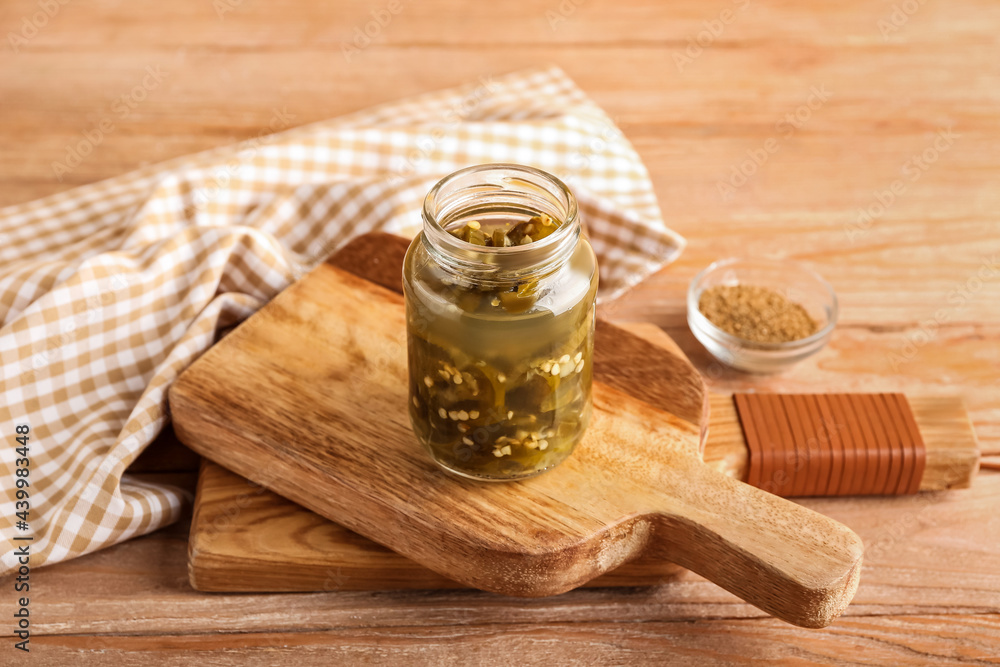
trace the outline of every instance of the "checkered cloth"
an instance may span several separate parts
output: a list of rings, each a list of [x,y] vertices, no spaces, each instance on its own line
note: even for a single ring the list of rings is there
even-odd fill
[[[166,390],[179,373],[213,343],[219,330],[245,318],[355,235],[377,229],[411,235],[419,229],[422,198],[438,179],[454,170],[477,163],[512,162],[532,165],[562,177],[574,191],[600,263],[602,299],[613,298],[680,254],[685,241],[664,225],[645,167],[612,121],[557,68],[483,79],[466,87],[421,96],[188,157],[0,211],[0,477],[3,491],[0,526],[6,539],[0,575],[18,568],[14,536],[31,536],[32,566],[64,560],[155,530],[178,519],[186,498],[181,490],[126,474],[128,466],[167,424]],[[27,457],[17,453],[17,425],[30,426]],[[271,131],[288,124],[287,113],[275,111]],[[28,528],[17,525],[26,506]]]

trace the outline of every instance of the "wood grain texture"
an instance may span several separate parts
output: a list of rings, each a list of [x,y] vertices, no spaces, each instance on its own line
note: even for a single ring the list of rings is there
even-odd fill
[[[886,617],[847,619],[823,635],[768,620],[715,620],[694,624],[653,622],[640,624],[552,623],[464,625],[461,629],[410,627],[339,629],[300,634],[276,633],[77,637],[73,636],[45,637],[38,642],[37,656],[50,664],[99,665],[187,665],[185,652],[216,664],[219,659],[231,664],[272,665],[292,661],[300,665],[356,664],[417,665],[518,665],[585,664],[589,665],[742,664],[900,665],[997,665],[994,639],[1000,631],[1000,615],[937,615],[925,617]]]
[[[221,18],[207,2],[127,3],[97,0],[66,4],[21,50],[0,49],[0,204],[25,201],[162,160],[265,133],[279,104],[303,123],[545,61],[560,64],[614,119],[644,157],[670,225],[690,241],[681,260],[634,290],[605,318],[650,321],[668,331],[719,394],[758,388],[776,391],[888,391],[964,397],[986,461],[1000,466],[1000,280],[994,277],[948,301],[1000,247],[1000,163],[1000,62],[995,56],[1000,7],[991,0],[927,3],[884,37],[878,28],[897,2],[852,0],[820,7],[808,2],[754,1],[682,72],[673,60],[722,8],[689,1],[658,3],[633,0],[583,2],[553,30],[545,13],[559,4],[414,2],[351,63],[339,49],[383,2],[238,2]],[[136,633],[157,646],[132,664],[188,663],[187,648],[214,664],[270,663],[271,650],[303,663],[329,664],[306,643],[320,628],[425,624],[389,646],[343,631],[345,662],[384,663],[416,646],[433,662],[477,664],[484,654],[462,638],[468,624],[501,633],[515,617],[527,628],[554,622],[516,657],[566,665],[585,648],[609,664],[679,661],[714,664],[745,659],[890,664],[973,661],[980,651],[1000,655],[1000,635],[968,609],[998,610],[1000,471],[984,469],[970,489],[902,499],[886,505],[865,498],[800,501],[852,526],[869,545],[862,585],[847,614],[894,613],[816,634],[765,620],[736,624],[706,619],[758,613],[690,572],[650,592],[580,590],[549,600],[502,600],[480,593],[205,596],[186,587],[186,533],[183,525],[38,572],[40,596],[32,600],[38,633]],[[710,261],[735,254],[797,258],[811,263],[834,284],[841,302],[841,322],[828,348],[790,373],[764,380],[720,369],[687,331],[683,311],[686,282]],[[108,111],[111,101],[136,84],[145,64],[160,64],[170,76],[63,181],[53,175],[52,164]],[[797,109],[811,85],[825,84],[833,94],[727,202],[715,185],[775,131],[775,123]],[[861,235],[847,236],[862,207],[899,177],[902,163],[924,150],[938,128],[951,124],[962,137]],[[51,664],[105,664],[117,637],[78,637],[54,650]],[[35,0],[11,0],[0,5],[4,35],[40,9]],[[246,632],[273,632],[280,625],[289,649],[261,648]],[[218,646],[183,644],[183,636],[205,631],[235,634],[197,637]],[[667,618],[685,618],[682,638],[661,628]],[[923,327],[943,307],[949,318],[932,329]]]
[[[839,615],[853,596],[860,573],[861,544],[856,535],[840,524],[711,470],[699,460],[701,428],[597,381],[593,391],[594,413],[583,441],[570,459],[551,472],[517,484],[479,484],[440,473],[417,449],[405,415],[406,367],[402,299],[398,294],[324,263],[275,298],[191,365],[170,388],[170,405],[178,437],[197,452],[452,579],[485,590],[525,596],[550,595],[569,590],[647,551],[700,573],[777,617],[809,627],[823,627]],[[659,379],[670,391],[673,375]]]

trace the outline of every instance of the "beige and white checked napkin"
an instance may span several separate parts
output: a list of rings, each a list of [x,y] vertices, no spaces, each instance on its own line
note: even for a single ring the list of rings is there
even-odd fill
[[[17,568],[14,536],[31,536],[32,566],[69,559],[154,530],[178,519],[184,502],[183,491],[124,474],[129,465],[166,425],[166,391],[175,377],[214,342],[217,330],[242,320],[355,235],[378,229],[411,235],[420,228],[419,208],[426,192],[441,177],[458,168],[487,162],[516,162],[535,166],[561,176],[573,189],[600,262],[602,299],[612,298],[679,255],[685,241],[664,225],[645,167],[612,121],[557,68],[483,79],[466,87],[428,94],[159,165],[26,204],[0,209],[0,447],[2,502],[0,521],[6,543],[0,575]],[[18,469],[28,468],[28,505],[16,505]],[[17,453],[16,426],[30,426],[28,460]],[[271,128],[281,130],[287,115],[277,110]],[[17,513],[27,507],[28,529],[17,526]]]

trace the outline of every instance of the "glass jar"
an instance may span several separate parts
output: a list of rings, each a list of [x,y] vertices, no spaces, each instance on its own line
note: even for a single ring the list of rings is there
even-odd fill
[[[566,460],[582,436],[590,418],[593,344],[598,277],[596,257],[582,230],[575,199],[563,181],[538,169],[512,164],[487,164],[459,170],[438,182],[425,197],[422,232],[410,246],[405,259],[403,281],[407,312],[410,416],[416,436],[439,465],[457,474],[483,480],[516,480],[539,474]]]

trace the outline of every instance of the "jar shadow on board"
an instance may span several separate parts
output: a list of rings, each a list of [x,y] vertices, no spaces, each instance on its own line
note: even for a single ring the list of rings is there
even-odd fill
[[[595,306],[598,277],[596,258],[582,231],[575,198],[562,181],[540,170],[513,164],[487,164],[460,170],[442,179],[428,193],[423,206],[423,231],[408,248],[403,279],[407,313],[410,417],[417,438],[440,466],[459,475],[482,480],[517,480],[539,474],[565,460],[582,437],[590,418]]]

